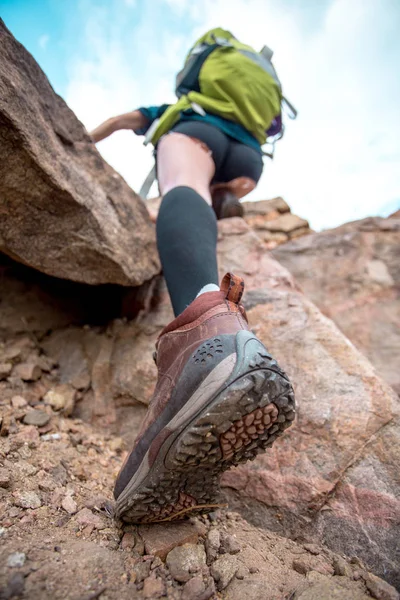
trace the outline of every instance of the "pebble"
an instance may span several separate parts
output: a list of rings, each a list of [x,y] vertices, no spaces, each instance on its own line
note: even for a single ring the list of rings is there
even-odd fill
[[[153,577],[149,577],[144,580],[143,591],[143,597],[149,599],[153,599],[159,598],[163,596],[165,591],[165,587],[164,583],[161,579]]]
[[[26,399],[21,396],[15,395],[17,396],[12,397],[11,400],[11,404],[13,408],[18,409],[26,407],[28,403],[27,403]]]
[[[10,487],[11,479],[11,475],[8,469],[2,468],[0,468],[0,487],[3,488],[8,488]]]
[[[24,592],[25,583],[25,579],[22,573],[18,572],[12,575],[9,579],[6,587],[3,591],[2,598],[18,598],[22,596]]]
[[[320,554],[320,548],[315,544],[309,543],[305,543],[304,545],[303,543],[303,548],[311,554],[316,556]]]
[[[51,433],[49,434],[45,434],[41,436],[41,440],[44,441],[56,441],[61,440],[61,434],[59,433]]]
[[[50,421],[50,417],[47,413],[42,410],[30,410],[25,416],[23,420],[24,424],[29,425],[38,426],[36,427],[41,427],[45,425]]]
[[[75,388],[68,384],[60,384],[49,390],[45,395],[43,399],[48,404],[52,406],[54,410],[58,411],[63,410],[63,414],[68,417],[72,412],[75,404],[76,392]]]
[[[199,533],[195,523],[184,521],[179,522],[149,525],[144,525],[139,527],[139,534],[143,540],[146,553],[158,556],[164,561],[169,552],[176,547],[186,543],[196,544],[199,537]]]
[[[40,498],[36,492],[30,491],[25,491],[17,492],[19,491],[13,493],[14,499],[14,503],[15,505],[25,509],[35,509],[40,507],[42,503]]]
[[[131,550],[135,545],[136,541],[135,534],[132,532],[126,532],[123,536],[120,545],[122,550]]]
[[[95,528],[100,530],[105,528],[106,526],[103,520],[100,516],[93,513],[87,508],[83,508],[77,513],[76,518],[77,522],[81,525],[85,527],[91,524]]]
[[[214,561],[217,557],[219,552],[220,544],[220,531],[216,528],[211,528],[207,535],[205,542],[205,546],[207,557],[209,563]]]
[[[25,381],[36,381],[42,376],[42,371],[36,362],[29,362],[25,363],[21,363],[15,366],[13,370],[13,375]]]
[[[235,536],[227,534],[222,534],[221,545],[220,551],[222,555],[224,553],[231,554],[237,554],[241,551],[241,547]]]
[[[399,595],[395,588],[385,581],[374,575],[368,572],[364,577],[366,587],[373,597],[378,600],[399,600]]]
[[[214,562],[211,567],[211,574],[215,580],[217,584],[217,589],[221,591],[226,588],[235,575],[238,569],[239,565],[237,561],[233,556],[229,555],[223,555]]]
[[[311,569],[310,565],[309,565],[304,561],[300,559],[294,559],[292,565],[293,569],[300,574],[306,575]]]
[[[5,379],[8,377],[11,372],[12,368],[12,363],[0,363],[0,380]]]
[[[167,556],[166,563],[170,571],[171,576],[177,581],[184,583],[188,581],[194,573],[201,571],[206,565],[206,554],[203,545],[185,544],[171,550]]]
[[[7,562],[7,566],[11,568],[18,568],[24,566],[26,559],[26,554],[22,552],[16,552],[8,556]]]
[[[77,504],[73,498],[69,495],[68,495],[66,496],[65,496],[61,503],[62,508],[68,513],[72,515],[76,513],[78,508]]]
[[[184,586],[182,592],[181,600],[207,600],[212,597],[215,598],[215,585],[213,580],[210,576],[204,581],[203,576],[197,575],[189,580]]]
[[[142,582],[149,576],[151,563],[150,561],[146,561],[142,560],[135,564],[133,571],[135,577],[134,581],[138,583]]]
[[[2,537],[6,532],[6,528],[4,527],[0,527],[0,537]]]
[[[340,576],[346,576],[351,577],[352,575],[352,570],[351,568],[345,560],[339,556],[335,556],[332,562],[334,570],[334,574]]]

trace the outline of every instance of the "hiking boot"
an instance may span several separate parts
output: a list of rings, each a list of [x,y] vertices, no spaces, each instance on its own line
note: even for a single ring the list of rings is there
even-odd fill
[[[249,330],[245,312],[240,302],[244,287],[243,280],[228,273],[223,279],[220,291],[203,293],[190,304],[188,308],[162,331],[156,344],[156,358],[158,377],[156,388],[134,447],[119,473],[114,490],[116,501],[115,516],[128,522],[145,523],[173,520],[194,512],[208,512],[220,506],[218,476],[233,465],[253,459],[273,443],[294,420],[295,411],[293,390],[288,378],[255,335]]]
[[[226,218],[237,217],[243,217],[244,213],[244,209],[238,198],[231,192],[227,190],[220,189],[219,191],[218,189],[213,192],[212,197],[212,205],[215,213],[218,220]]]

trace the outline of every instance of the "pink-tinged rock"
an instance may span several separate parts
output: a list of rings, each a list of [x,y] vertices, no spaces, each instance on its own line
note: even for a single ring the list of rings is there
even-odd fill
[[[19,448],[27,443],[30,448],[35,448],[38,444],[40,439],[39,432],[36,426],[32,425],[28,425],[21,428],[16,435],[12,436],[11,443],[13,448]]]
[[[13,370],[13,375],[25,381],[34,381],[38,380],[41,376],[42,372],[41,368],[38,366],[36,362],[28,362],[26,363],[21,363],[15,366]]]
[[[279,247],[272,254],[289,269],[299,282],[307,295],[327,316],[331,318],[352,342],[368,357],[379,373],[400,393],[400,369],[399,365],[400,345],[400,218],[394,215],[390,219],[370,218],[346,224],[334,229],[314,234]]]
[[[100,530],[106,528],[107,525],[104,520],[99,515],[95,514],[87,508],[83,508],[76,514],[75,518],[78,524],[79,524],[83,527],[92,526],[96,529]]]
[[[62,508],[68,513],[72,515],[76,513],[78,509],[77,504],[73,498],[69,495],[68,495],[66,496],[65,496],[61,503]]]
[[[266,453],[253,462],[231,470],[222,477],[223,484],[237,490],[244,499],[235,501],[247,516],[275,527],[277,509],[281,515],[280,528],[281,534],[302,535],[310,542],[324,542],[340,553],[360,556],[369,568],[393,582],[397,580],[400,570],[396,557],[400,520],[400,483],[397,467],[400,455],[399,399],[375,371],[367,359],[359,353],[330,320],[325,317],[298,289],[288,271],[266,254],[256,235],[250,231],[239,236],[224,234],[219,244],[219,263],[221,276],[228,268],[244,276],[246,286],[244,302],[252,329],[257,334],[293,381],[298,405],[296,424]],[[252,499],[263,504],[263,510],[252,507]],[[345,505],[348,518],[342,519]],[[361,501],[370,493],[370,500]]]
[[[198,539],[199,535],[196,525],[189,522],[182,521],[182,522],[159,524],[149,525],[151,526],[143,525],[139,527],[139,535],[143,538],[146,553],[159,557],[164,560],[169,552],[174,548],[186,544],[196,544]]]

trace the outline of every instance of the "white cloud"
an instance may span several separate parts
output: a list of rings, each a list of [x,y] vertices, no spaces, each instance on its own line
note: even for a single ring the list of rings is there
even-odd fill
[[[50,37],[48,34],[44,34],[40,36],[38,40],[38,44],[41,49],[46,50],[47,45],[50,39]]]
[[[180,69],[185,53],[195,39],[210,27],[221,26],[230,29],[238,37],[260,49],[266,42],[275,51],[275,63],[284,86],[285,93],[299,110],[299,120],[288,123],[284,139],[277,145],[276,156],[272,164],[267,158],[265,171],[252,199],[283,195],[295,211],[309,219],[315,228],[331,227],[344,221],[377,213],[398,197],[400,202],[399,139],[400,113],[398,109],[400,79],[395,76],[400,50],[392,12],[396,5],[390,0],[382,0],[378,11],[377,3],[369,0],[331,0],[313,21],[294,0],[203,0],[201,7],[187,0],[156,0],[141,5],[137,20],[135,28],[125,26],[126,11],[121,8],[112,15],[93,6],[85,15],[88,55],[73,62],[66,100],[89,129],[111,116],[144,105],[173,101],[174,74]],[[151,154],[132,133],[121,132],[100,143],[99,150],[135,189],[139,188],[151,164]],[[179,27],[166,19],[166,11],[179,18]]]

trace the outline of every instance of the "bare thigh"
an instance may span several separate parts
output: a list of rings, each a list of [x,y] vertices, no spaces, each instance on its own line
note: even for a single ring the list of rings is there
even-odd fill
[[[163,137],[160,141],[157,147],[157,175],[160,192],[162,196],[176,187],[181,186],[187,186],[193,189],[203,197],[207,203],[211,205],[210,183],[215,173],[215,165],[210,150],[201,142],[181,133],[175,132],[171,132]]]

